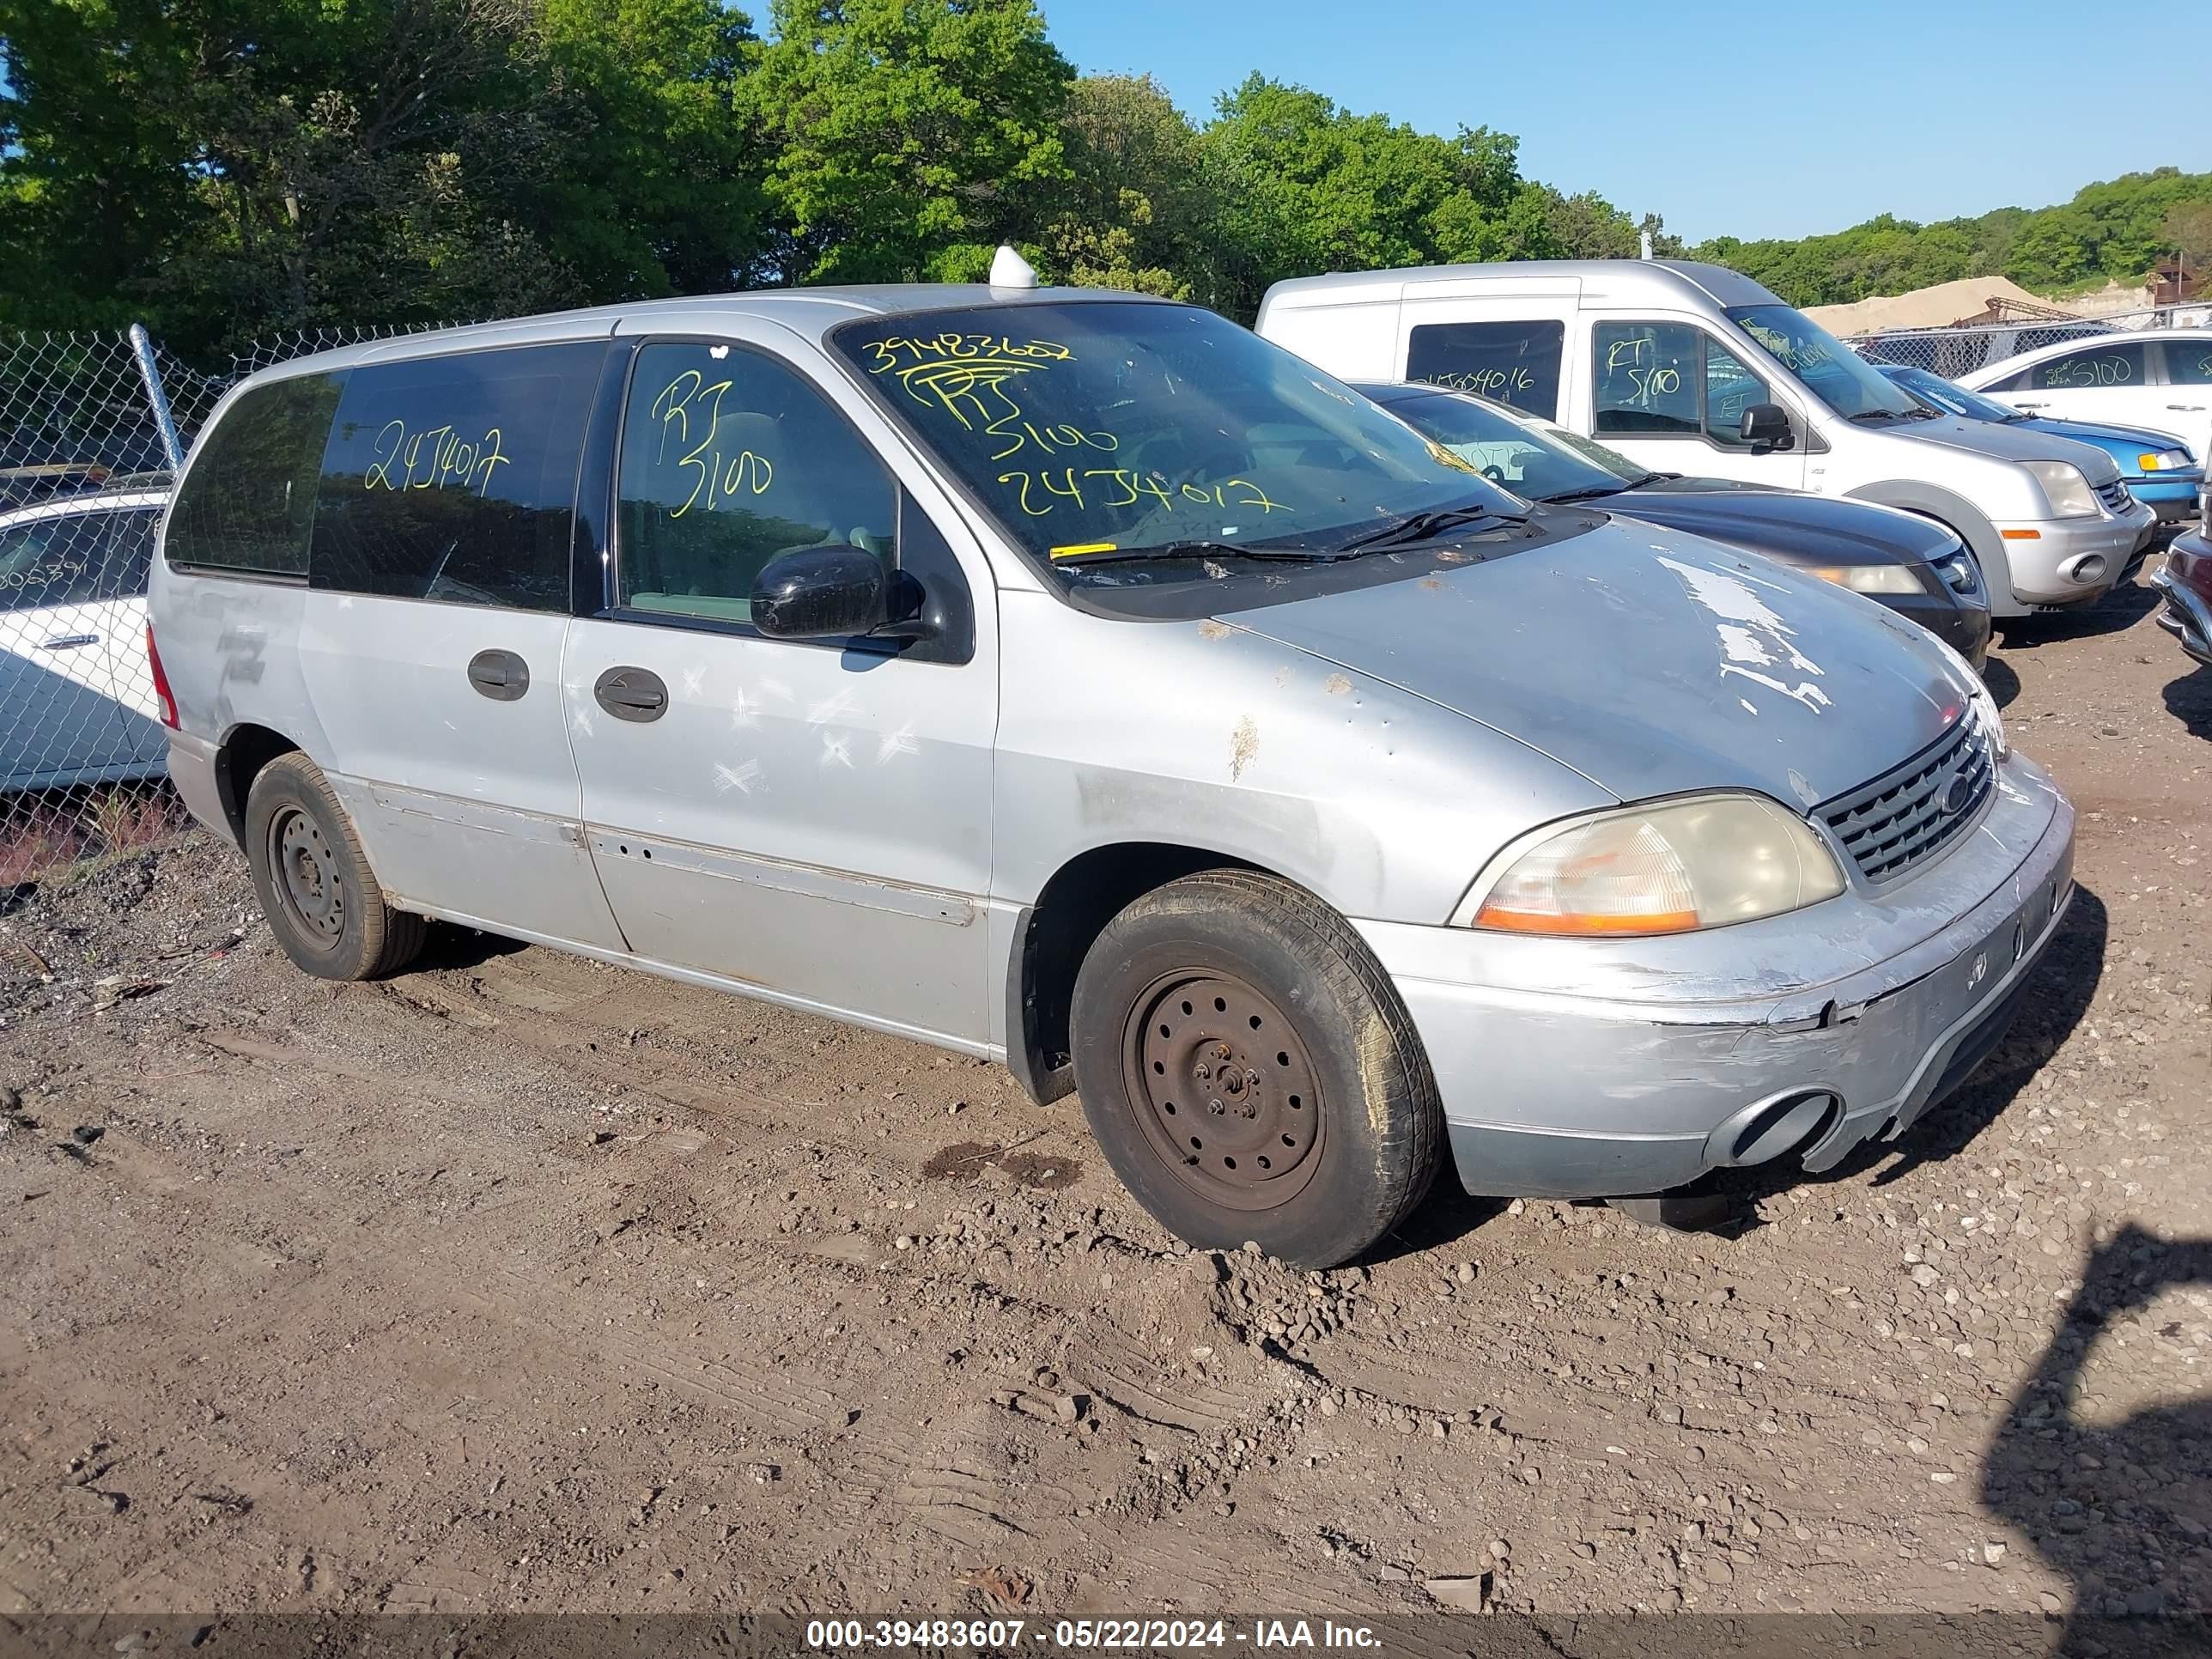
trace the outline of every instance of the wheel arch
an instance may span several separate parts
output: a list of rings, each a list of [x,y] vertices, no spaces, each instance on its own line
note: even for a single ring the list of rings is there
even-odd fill
[[[2006,548],[1995,524],[1968,499],[1954,491],[1923,481],[1892,479],[1865,484],[1844,492],[1844,498],[1896,508],[1939,523],[1959,537],[1974,556],[1981,571],[1993,614],[2000,616],[2021,615],[2027,609],[2014,595]]]
[[[1208,869],[1249,869],[1289,882],[1291,878],[1244,858],[1190,844],[1155,841],[1110,842],[1085,849],[1064,862],[1016,916],[1004,986],[1007,1066],[1029,1097],[1040,1106],[1064,1097],[1075,1091],[1068,1022],[1076,975],[1091,944],[1111,919],[1138,897],[1180,878]]]
[[[244,847],[246,806],[253,781],[268,763],[285,753],[303,750],[303,745],[270,727],[246,721],[232,727],[222,738],[216,756],[215,772],[217,795],[234,842]]]

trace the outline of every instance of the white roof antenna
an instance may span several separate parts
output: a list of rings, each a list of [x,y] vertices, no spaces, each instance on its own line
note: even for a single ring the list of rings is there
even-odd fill
[[[988,272],[988,285],[994,289],[1034,289],[1039,286],[1037,273],[1026,259],[1010,245],[1001,245],[994,255]]]
[[[1641,230],[1639,234],[1639,259],[1650,262],[1653,258],[1653,250],[1650,234],[1648,230]]]

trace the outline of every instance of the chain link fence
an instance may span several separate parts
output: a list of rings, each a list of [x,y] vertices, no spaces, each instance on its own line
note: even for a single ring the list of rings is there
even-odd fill
[[[211,368],[185,363],[137,329],[108,332],[0,334],[0,908],[27,887],[89,860],[158,842],[182,829],[185,817],[166,780],[166,750],[148,653],[146,596],[154,541],[177,461],[226,389],[254,370],[295,357],[410,331],[398,328],[350,327],[303,331],[258,343]]]
[[[1994,323],[1893,331],[1850,337],[1846,342],[1870,360],[1922,368],[1954,380],[1983,367],[2045,345],[2159,326],[2201,326],[2212,325],[2212,306],[2193,304],[2081,318],[2023,318]]]

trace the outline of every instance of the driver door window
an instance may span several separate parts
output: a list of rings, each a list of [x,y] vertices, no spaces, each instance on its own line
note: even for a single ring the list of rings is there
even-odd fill
[[[898,511],[896,483],[878,457],[818,390],[787,366],[740,346],[688,342],[646,344],[637,354],[622,441],[617,512],[617,604],[620,608],[744,624],[750,622],[750,597],[757,575],[776,556],[798,548],[850,544],[895,567]]]
[[[1747,448],[1740,434],[1744,410],[1771,398],[1765,386],[1737,356],[1689,325],[1600,323],[1594,328],[1595,433],[1621,437],[1702,436],[1715,445],[1734,449]]]

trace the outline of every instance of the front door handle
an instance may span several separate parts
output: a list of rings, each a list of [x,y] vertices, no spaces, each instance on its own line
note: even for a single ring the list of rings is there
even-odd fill
[[[2194,404],[2170,404],[2166,406],[2168,410],[2184,412],[2203,412],[2207,405]]]
[[[641,667],[623,665],[610,668],[599,676],[593,689],[598,704],[617,719],[637,722],[651,721],[660,717],[669,705],[665,684],[656,674]]]
[[[39,648],[50,651],[70,650],[99,644],[101,637],[95,634],[54,636],[43,641]]]
[[[468,663],[467,677],[474,690],[491,700],[507,702],[520,700],[529,688],[530,676],[526,662],[516,653],[501,649],[489,649],[477,653]]]

